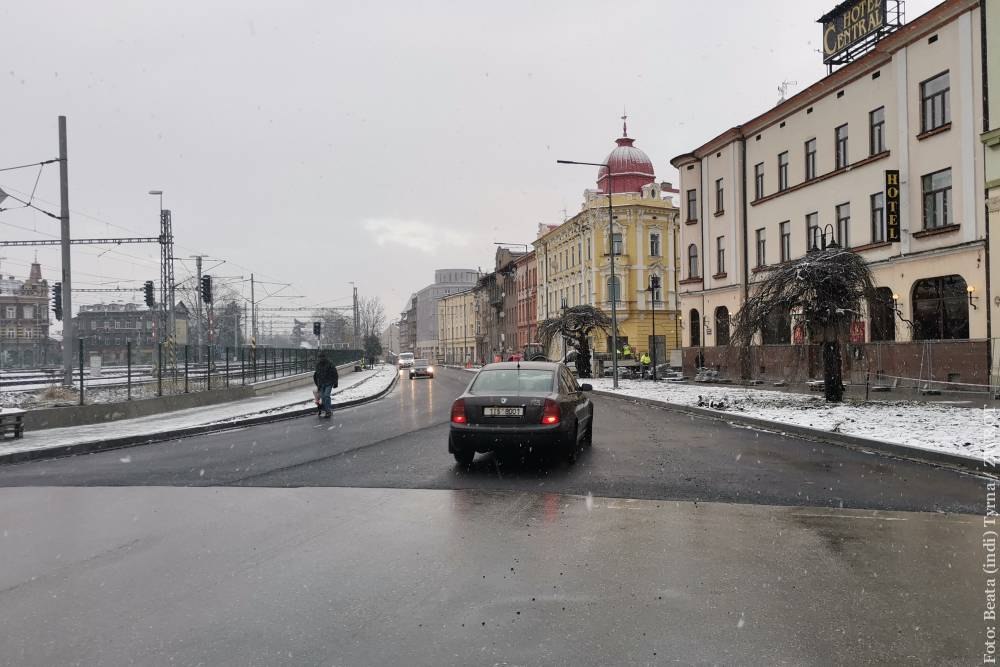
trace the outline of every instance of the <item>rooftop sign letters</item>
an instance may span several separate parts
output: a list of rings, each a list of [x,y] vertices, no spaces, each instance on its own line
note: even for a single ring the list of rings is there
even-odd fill
[[[824,64],[837,60],[839,56],[856,44],[871,38],[877,38],[885,29],[888,23],[887,0],[848,0],[818,20],[823,26],[823,46]]]

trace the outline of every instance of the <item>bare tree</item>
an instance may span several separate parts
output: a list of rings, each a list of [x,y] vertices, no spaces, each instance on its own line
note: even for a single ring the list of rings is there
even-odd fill
[[[361,332],[363,339],[369,336],[373,336],[378,337],[386,327],[386,317],[383,305],[378,297],[361,298],[358,303],[358,309]]]
[[[613,326],[610,317],[600,309],[589,305],[572,306],[564,310],[561,316],[547,319],[539,324],[538,333],[541,342],[547,347],[554,338],[560,335],[571,339],[575,342],[576,352],[575,364],[578,376],[582,378],[590,378],[592,374],[590,359],[590,348],[588,338],[592,331],[599,330],[609,334]]]
[[[804,257],[766,269],[751,286],[747,301],[736,315],[730,345],[740,350],[742,373],[748,380],[749,351],[757,336],[768,327],[775,313],[785,315],[796,311],[800,318],[798,326],[803,326],[810,341],[822,344],[825,399],[830,402],[841,402],[843,398],[841,343],[849,339],[849,327],[852,320],[863,316],[863,302],[871,303],[875,297],[875,285],[867,263],[857,254],[836,246],[824,250],[809,252]]]

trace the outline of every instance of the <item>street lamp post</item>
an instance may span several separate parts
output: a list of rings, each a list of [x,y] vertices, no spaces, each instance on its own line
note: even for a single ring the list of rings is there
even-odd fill
[[[650,293],[651,298],[652,312],[652,362],[653,366],[652,371],[652,379],[655,383],[657,379],[657,342],[655,328],[655,308],[657,300],[656,297],[656,290],[660,288],[660,278],[657,276],[650,276],[650,284],[646,291]]]
[[[617,328],[618,328],[616,303],[618,299],[618,291],[615,275],[615,255],[613,225],[613,177],[610,163],[596,163],[561,160],[557,160],[557,164],[567,164],[603,167],[607,168],[608,186],[608,211],[609,219],[608,242],[610,265],[610,276],[609,283],[612,287],[611,302],[612,332],[612,355],[613,387],[618,390]]]

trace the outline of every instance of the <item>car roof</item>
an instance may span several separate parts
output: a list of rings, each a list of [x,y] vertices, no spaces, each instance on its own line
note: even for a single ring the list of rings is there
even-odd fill
[[[493,363],[483,366],[481,370],[508,370],[512,369],[531,370],[548,370],[553,371],[564,365],[557,362],[524,361],[518,362],[499,362]]]

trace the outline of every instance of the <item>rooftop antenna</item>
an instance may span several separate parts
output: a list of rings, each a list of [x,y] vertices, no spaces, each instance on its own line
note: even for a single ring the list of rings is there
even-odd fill
[[[797,85],[798,81],[783,80],[781,84],[779,84],[778,89],[780,96],[778,103],[779,104],[783,103],[786,99],[789,87]]]

